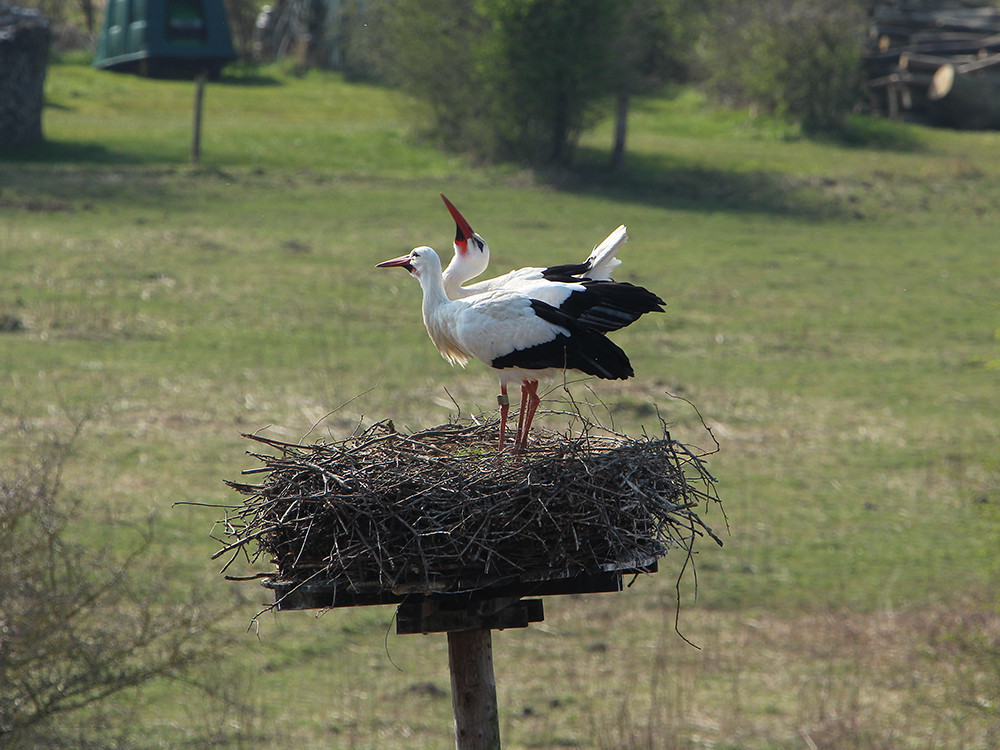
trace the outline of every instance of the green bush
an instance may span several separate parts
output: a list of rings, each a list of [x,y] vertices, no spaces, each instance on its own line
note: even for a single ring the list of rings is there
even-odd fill
[[[612,57],[622,5],[615,0],[394,0],[385,9],[385,76],[415,97],[429,112],[430,134],[452,149],[467,152],[484,161],[508,159],[534,164],[569,161],[579,133],[592,122],[600,106],[610,100]]]
[[[357,81],[376,81],[383,77],[382,58],[384,23],[383,14],[384,4],[372,3],[362,0],[342,0],[335,12],[333,25],[337,30],[336,48],[338,52],[337,66],[348,80]]]
[[[858,3],[844,0],[762,0],[753,4],[734,0],[724,0],[715,11],[714,22],[708,24],[699,47],[700,65],[708,90],[718,98],[733,105],[755,107],[800,123],[805,132],[833,131],[841,128],[857,97],[865,22],[863,10]]]
[[[462,3],[451,0],[394,0],[387,8],[384,16],[383,61],[381,75],[387,82],[404,90],[414,98],[414,122],[423,123],[424,133],[452,150],[481,151],[488,147],[480,133],[478,111],[485,106],[481,82],[477,79],[476,56],[486,30],[481,18],[475,12],[471,0]]]
[[[488,83],[493,104],[494,131],[501,156],[536,164],[570,162],[576,141],[583,129],[592,123],[599,105],[610,93],[612,81],[611,52],[620,20],[620,4],[606,0],[481,0],[479,6],[491,29],[490,41],[479,62],[484,80]]]

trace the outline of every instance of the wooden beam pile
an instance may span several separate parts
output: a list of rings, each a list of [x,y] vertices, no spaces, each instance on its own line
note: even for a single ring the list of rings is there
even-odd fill
[[[893,118],[903,118],[966,129],[1000,129],[1000,9],[993,7],[958,7],[929,9],[908,3],[876,8],[869,36],[869,49],[864,56],[866,79],[873,109]]]

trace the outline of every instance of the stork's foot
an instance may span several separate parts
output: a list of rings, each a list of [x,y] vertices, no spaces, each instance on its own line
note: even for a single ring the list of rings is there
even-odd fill
[[[518,426],[514,449],[519,452],[525,451],[527,447],[528,433],[540,400],[537,394],[538,380],[530,380],[522,382],[522,392]]]
[[[497,397],[498,404],[500,407],[500,420],[499,435],[498,452],[502,452],[504,448],[507,421],[509,412],[509,399],[505,385],[504,385],[501,392]]]

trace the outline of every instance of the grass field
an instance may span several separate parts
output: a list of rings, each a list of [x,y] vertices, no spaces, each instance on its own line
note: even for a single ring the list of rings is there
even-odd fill
[[[694,93],[640,101],[632,115],[629,172],[606,174],[610,122],[586,133],[574,171],[539,175],[508,167],[472,168],[411,138],[403,96],[320,73],[294,79],[275,69],[208,84],[202,166],[187,165],[192,85],[142,80],[65,62],[50,69],[44,147],[0,159],[0,318],[19,324],[0,338],[0,467],[18,463],[46,438],[86,422],[65,475],[67,490],[124,518],[157,517],[158,540],[149,572],[231,613],[215,636],[223,662],[200,676],[218,687],[212,702],[180,682],[159,683],[114,705],[138,727],[132,740],[141,747],[201,747],[207,735],[230,747],[443,748],[453,744],[444,637],[392,636],[392,608],[264,616],[258,634],[246,627],[267,597],[254,583],[226,583],[209,560],[216,511],[175,502],[235,503],[224,482],[252,464],[239,433],[265,428],[278,438],[345,436],[357,423],[386,418],[413,428],[444,422],[459,404],[464,414],[494,409],[495,377],[480,365],[454,370],[432,349],[419,319],[419,287],[400,272],[374,270],[374,264],[422,243],[447,251],[454,228],[436,193],[445,192],[490,242],[497,271],[528,264],[574,262],[621,222],[631,231],[618,278],[647,285],[668,300],[668,310],[615,336],[634,361],[637,378],[624,384],[580,383],[572,391],[629,433],[658,426],[657,410],[680,440],[709,448],[712,442],[686,398],[696,405],[722,446],[711,462],[730,521],[724,549],[702,548],[696,599],[691,576],[682,583],[681,629],[700,651],[674,633],[676,559],[621,594],[549,599],[544,625],[494,635],[505,748],[990,748],[1000,745],[1000,260],[1000,134],[956,132],[858,120],[849,143],[807,141],[782,125],[708,107]]]

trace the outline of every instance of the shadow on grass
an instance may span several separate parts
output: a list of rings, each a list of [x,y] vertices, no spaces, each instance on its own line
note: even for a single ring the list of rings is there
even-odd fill
[[[45,164],[79,164],[134,165],[162,163],[162,159],[154,159],[153,156],[114,150],[98,144],[67,141],[47,141],[10,150],[0,148],[0,164],[30,163]]]
[[[905,123],[863,115],[857,115],[851,117],[842,129],[834,133],[814,136],[816,140],[850,148],[869,149],[892,152],[915,153],[925,150],[925,145],[915,130]]]
[[[618,200],[687,210],[761,213],[819,219],[840,217],[851,218],[857,215],[856,207],[846,204],[837,194],[838,181],[832,178],[791,176],[777,171],[736,171],[717,169],[689,163],[669,153],[629,153],[626,158],[626,169],[619,174],[610,170],[608,151],[589,147],[578,150],[577,166],[567,169],[552,169],[539,172],[541,179],[556,189],[573,193],[610,196]],[[926,148],[919,134],[906,124],[863,116],[854,116],[839,132],[812,136],[813,141],[851,149],[868,149],[874,152],[918,153]]]
[[[211,83],[227,86],[268,87],[275,87],[283,85],[282,81],[277,77],[261,71],[258,67],[252,66],[237,67],[229,66],[223,70],[222,75]]]
[[[757,171],[743,173],[682,164],[664,156],[632,155],[625,170],[617,174],[601,163],[607,160],[606,154],[595,150],[588,153],[581,150],[578,167],[562,170],[549,170],[540,174],[541,179],[558,190],[582,195],[611,197],[621,201],[674,209],[710,212],[722,211],[771,214],[820,219],[838,215],[842,212],[836,204],[822,198],[822,186],[818,181],[791,178],[781,173]]]

